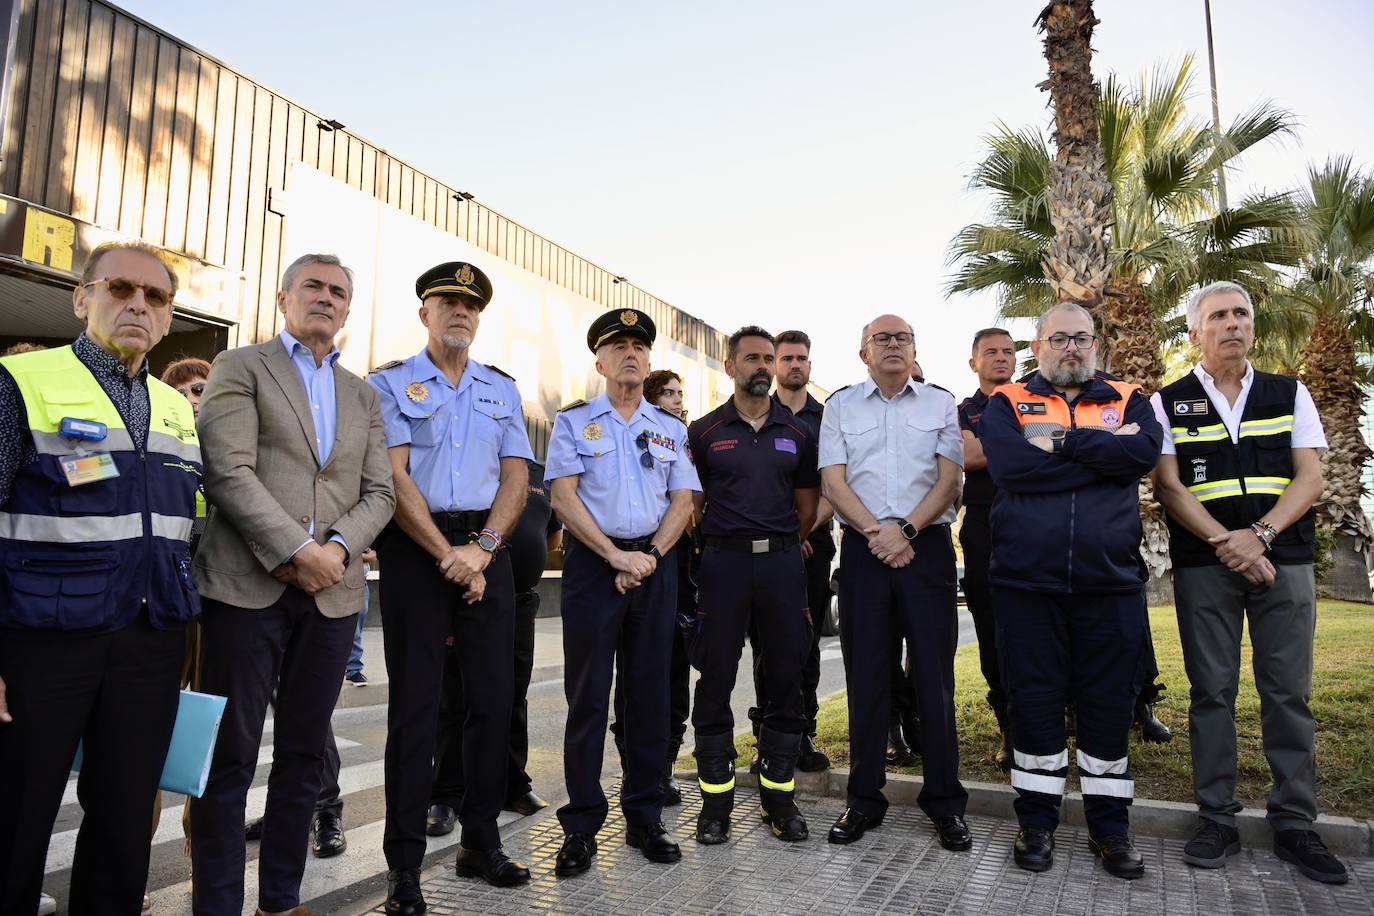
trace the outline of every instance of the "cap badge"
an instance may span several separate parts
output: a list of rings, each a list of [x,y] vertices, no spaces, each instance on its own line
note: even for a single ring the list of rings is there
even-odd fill
[[[589,422],[584,428],[582,432],[585,439],[589,441],[595,441],[601,438],[602,434],[602,429],[598,423],[594,422]]]
[[[408,398],[414,402],[419,403],[427,400],[429,396],[427,386],[422,382],[417,381],[408,384],[405,389],[405,393]]]
[[[632,310],[623,310],[619,316],[621,324],[627,327],[636,325],[638,320],[638,316],[636,312]]]
[[[458,284],[465,286],[471,285],[475,279],[474,273],[469,265],[463,264],[458,270],[455,275],[455,279]]]

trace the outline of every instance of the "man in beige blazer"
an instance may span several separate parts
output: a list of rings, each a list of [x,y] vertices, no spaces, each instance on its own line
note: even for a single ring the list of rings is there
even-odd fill
[[[285,329],[269,341],[224,352],[214,361],[199,415],[209,517],[194,567],[203,600],[201,690],[229,697],[205,794],[192,806],[193,908],[197,916],[240,916],[243,904],[245,800],[254,775],[267,705],[276,690],[273,758],[259,860],[259,914],[307,913],[298,903],[310,823],[320,785],[320,761],[366,587],[361,555],[395,511],[392,477],[375,388],[337,365],[335,338],[347,318],[353,277],[334,255],[304,255],[286,268],[277,297]]]

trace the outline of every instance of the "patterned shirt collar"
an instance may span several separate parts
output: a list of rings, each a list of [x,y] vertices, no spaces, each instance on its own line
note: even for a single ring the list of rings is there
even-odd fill
[[[133,377],[129,376],[127,368],[118,358],[95,343],[86,333],[82,332],[72,345],[75,354],[96,376],[118,377],[126,385],[130,384],[132,378],[137,378],[146,384],[149,371],[148,361],[145,356],[139,369]]]

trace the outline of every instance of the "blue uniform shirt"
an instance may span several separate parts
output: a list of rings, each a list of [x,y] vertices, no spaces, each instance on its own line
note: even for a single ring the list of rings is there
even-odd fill
[[[335,346],[317,367],[311,350],[283,329],[279,337],[300,377],[309,403],[316,436],[316,443],[321,467],[327,464],[337,433],[337,409],[335,393],[334,366],[341,354]]]
[[[614,538],[639,538],[655,533],[669,504],[669,491],[681,490],[701,491],[698,475],[687,454],[687,427],[678,419],[644,400],[627,423],[603,393],[589,402],[558,412],[549,445],[546,463],[546,480],[581,475],[577,492],[601,532]],[[640,456],[648,453],[653,467],[643,467]]]
[[[513,379],[470,359],[456,389],[423,350],[411,358],[373,372],[368,381],[379,390],[386,446],[410,445],[407,471],[433,512],[483,510],[490,509],[499,487],[500,457],[533,458],[524,421],[520,394]]]

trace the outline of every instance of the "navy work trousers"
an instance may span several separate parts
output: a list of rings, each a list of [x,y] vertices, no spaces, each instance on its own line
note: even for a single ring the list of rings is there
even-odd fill
[[[917,703],[924,783],[917,802],[929,817],[963,816],[968,796],[958,777],[959,762],[953,699],[953,659],[958,637],[954,554],[949,525],[933,525],[922,530],[913,545],[915,557],[908,566],[895,570],[874,556],[864,535],[846,527],[841,541],[840,630],[847,682],[852,767],[847,790],[848,806],[874,819],[886,812],[884,764],[891,713],[890,652],[901,634],[907,638]]]

